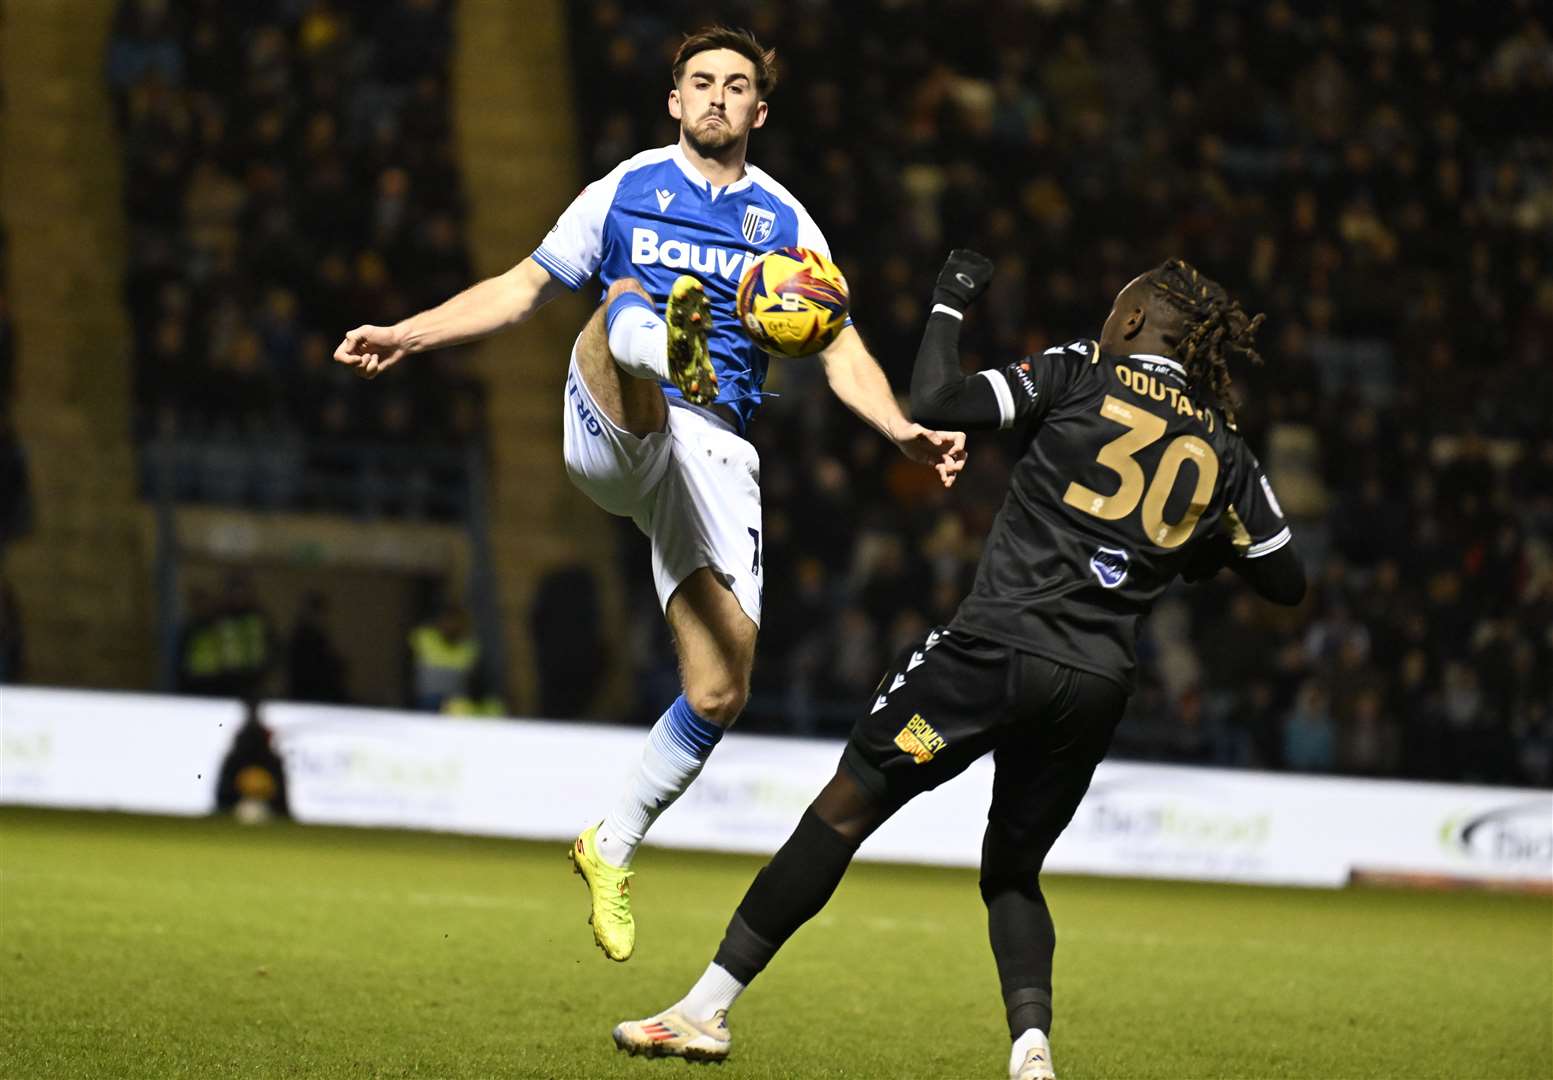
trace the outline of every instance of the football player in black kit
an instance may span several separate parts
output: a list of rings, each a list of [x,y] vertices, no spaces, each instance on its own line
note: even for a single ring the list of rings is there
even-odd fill
[[[1098,340],[1078,340],[1001,368],[962,375],[957,343],[964,313],[992,279],[992,263],[972,251],[956,250],[941,271],[911,384],[914,420],[935,428],[1012,429],[1023,445],[969,594],[948,626],[934,629],[896,659],[854,730],[836,773],[744,896],[711,965],[686,997],[657,1016],[616,1026],[615,1043],[630,1052],[720,1061],[729,1051],[726,1011],[790,936],[827,903],[860,843],[906,801],[956,776],[986,752],[994,753],[995,777],[980,879],[1013,1045],[1009,1074],[1017,1080],[1051,1079],[1051,977],[1055,934],[1038,878],[1046,854],[1073,816],[1106,750],[1131,690],[1137,625],[1172,579],[1203,580],[1227,565],[1270,601],[1296,605],[1305,593],[1305,576],[1271,487],[1236,429],[1228,362],[1259,361],[1252,338],[1258,326],[1221,287],[1178,258],[1130,281],[1117,297]]]

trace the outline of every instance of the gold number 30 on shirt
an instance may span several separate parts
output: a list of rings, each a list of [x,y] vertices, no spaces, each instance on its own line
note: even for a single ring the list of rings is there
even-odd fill
[[[1114,521],[1128,516],[1142,501],[1142,526],[1149,540],[1159,547],[1174,548],[1187,541],[1207,507],[1219,472],[1219,459],[1210,445],[1195,435],[1180,435],[1166,446],[1152,481],[1147,481],[1135,455],[1161,438],[1167,430],[1167,420],[1107,394],[1100,410],[1102,416],[1128,428],[1124,433],[1102,447],[1096,457],[1098,463],[1121,477],[1116,493],[1106,496],[1076,482],[1070,482],[1062,500],[1072,507],[1103,520]],[[1189,461],[1196,467],[1196,484],[1187,510],[1179,522],[1167,523],[1163,518],[1165,504],[1174,486],[1181,467]]]

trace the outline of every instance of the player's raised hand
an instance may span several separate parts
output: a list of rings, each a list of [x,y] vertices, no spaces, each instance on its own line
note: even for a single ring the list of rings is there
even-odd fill
[[[334,353],[334,360],[353,368],[362,378],[374,378],[401,360],[408,352],[398,329],[364,324],[348,332]]]
[[[963,311],[985,291],[994,274],[994,264],[986,257],[970,249],[953,249],[938,276],[933,297],[935,304],[940,303],[946,304],[958,311]]]
[[[916,423],[909,423],[896,435],[894,440],[903,453],[912,460],[933,466],[945,488],[952,487],[966,460],[965,436],[963,432],[929,430]]]

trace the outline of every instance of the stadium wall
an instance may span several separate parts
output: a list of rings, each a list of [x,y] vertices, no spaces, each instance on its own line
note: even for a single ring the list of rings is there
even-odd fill
[[[1553,791],[1305,776],[1105,762],[1078,814],[1047,860],[1050,872],[1333,887],[1360,877],[1469,881],[1553,889]],[[619,787],[641,753],[639,729],[524,720],[470,720],[420,714],[268,702],[259,711],[285,764],[291,812],[304,823],[417,829],[567,841],[598,812],[600,794]],[[3,687],[0,691],[0,803],[183,814],[209,814],[215,806],[215,776],[244,710],[237,702]],[[768,854],[785,839],[798,815],[834,770],[842,746],[837,741],[730,735],[719,744],[714,763],[657,825],[652,840],[666,846]],[[958,866],[977,864],[992,772],[991,760],[982,760],[964,775],[906,807],[862,847],[861,858]]]

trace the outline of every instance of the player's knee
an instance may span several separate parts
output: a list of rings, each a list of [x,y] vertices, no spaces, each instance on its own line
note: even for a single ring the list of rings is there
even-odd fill
[[[606,304],[627,293],[635,293],[648,298],[646,290],[637,279],[627,277],[614,280],[608,288],[606,296]]]
[[[1015,831],[1003,829],[991,824],[984,843],[979,888],[984,901],[990,902],[993,898],[1012,891],[1031,898],[1040,895],[1039,877],[1044,861],[1045,853],[1032,837],[1021,835]]]
[[[748,689],[732,681],[719,681],[686,689],[686,697],[693,710],[702,718],[722,728],[728,728],[742,712],[747,702]]]
[[[890,808],[886,803],[863,786],[846,767],[842,766],[812,804],[812,808],[818,818],[855,846],[859,844],[890,816]]]
[[[989,904],[999,896],[1012,893],[1033,899],[1040,894],[1039,870],[1027,870],[1015,867],[1002,867],[991,869],[984,867],[979,880],[979,890],[984,902]]]

